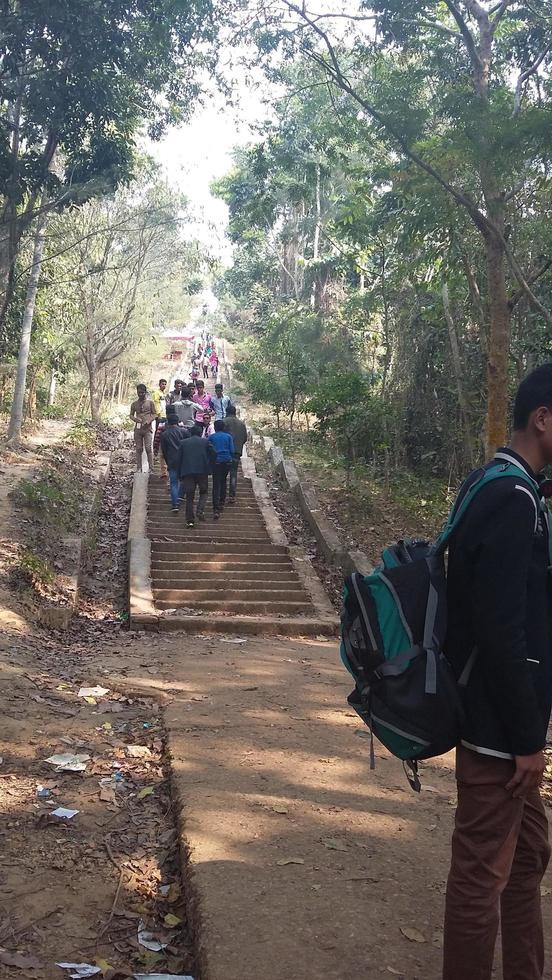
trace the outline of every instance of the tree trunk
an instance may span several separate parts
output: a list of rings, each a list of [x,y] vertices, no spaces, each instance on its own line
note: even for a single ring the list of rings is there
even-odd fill
[[[508,391],[508,370],[511,328],[511,312],[508,301],[505,271],[505,259],[502,245],[496,238],[489,236],[486,241],[486,257],[488,281],[489,309],[489,322],[487,373],[488,396],[487,401],[486,436],[486,451],[488,456],[493,455],[497,448],[505,444],[507,440],[507,421],[509,404]]]
[[[457,335],[451,310],[448,285],[443,282],[442,289],[442,295],[444,311],[448,329],[454,374],[455,378],[462,425],[464,449],[466,461],[469,466],[473,466],[473,449],[471,436],[470,415],[468,401],[464,387],[463,372]]]
[[[31,372],[31,379],[28,387],[27,394],[26,414],[28,419],[32,421],[36,415],[36,391],[39,372],[39,368],[35,367]]]
[[[57,380],[54,368],[51,368],[50,374],[50,378],[48,396],[48,406],[52,406],[55,404],[55,400],[57,384]]]
[[[93,422],[99,421],[100,415],[99,401],[97,387],[97,367],[93,356],[87,359],[86,365],[88,373],[90,412],[90,416]]]
[[[8,431],[8,445],[17,443],[20,439],[23,416],[23,410],[33,317],[44,249],[46,221],[48,220],[44,211],[39,215],[35,236],[32,266],[30,271],[22,323],[22,328],[14,394]]]

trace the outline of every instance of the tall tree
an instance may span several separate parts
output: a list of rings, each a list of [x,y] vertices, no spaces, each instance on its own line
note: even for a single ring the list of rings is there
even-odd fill
[[[416,167],[465,214],[480,237],[486,262],[483,308],[487,323],[487,447],[490,451],[506,437],[512,311],[522,297],[550,329],[552,314],[542,294],[541,279],[550,271],[550,254],[523,252],[518,247],[524,236],[523,228],[549,180],[547,160],[551,149],[549,68],[552,63],[550,15],[546,0],[487,2],[476,0],[375,0],[371,13],[362,6],[349,14],[316,13],[289,0],[283,4],[301,26],[284,28],[270,18],[271,45],[266,44],[267,10],[260,12],[262,47],[299,40],[300,47],[357,109],[368,141],[381,140],[398,155],[398,167]],[[348,31],[335,28],[348,20]]]
[[[108,191],[132,175],[135,133],[145,121],[153,138],[159,135],[167,122],[179,118],[194,102],[198,93],[197,70],[206,63],[208,45],[216,34],[211,0],[19,0],[0,0],[0,275],[0,329],[14,289],[15,264],[23,235],[44,207],[53,208],[65,203],[85,200],[95,193]],[[55,174],[48,169],[57,150],[59,163]],[[225,2],[218,3],[218,22],[224,17]],[[40,202],[45,187],[48,191],[48,205]]]
[[[134,184],[130,191],[119,190],[115,195],[93,200],[84,205],[67,210],[52,222],[45,264],[47,277],[43,286],[48,294],[63,290],[66,300],[71,297],[69,322],[65,326],[67,342],[77,351],[86,375],[91,416],[95,419],[99,418],[101,395],[99,382],[130,348],[150,333],[167,310],[166,294],[170,294],[173,311],[183,302],[177,291],[201,271],[202,256],[194,245],[181,241],[181,228],[187,220],[184,200],[178,198],[163,184],[147,184],[141,187]]]

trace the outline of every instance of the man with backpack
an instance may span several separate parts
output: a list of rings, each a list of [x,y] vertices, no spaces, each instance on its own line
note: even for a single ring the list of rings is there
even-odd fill
[[[236,407],[232,404],[228,404],[226,411],[226,417],[224,421],[224,430],[232,436],[234,447],[229,473],[229,503],[234,504],[236,499],[237,485],[239,463],[243,453],[243,448],[247,440],[247,430],[244,422],[236,416]]]
[[[215,458],[213,470],[212,498],[214,519],[218,520],[225,505],[227,490],[227,479],[234,453],[234,445],[232,437],[225,429],[224,420],[217,419],[214,424],[215,431],[207,439],[215,451]]]
[[[190,430],[180,426],[177,413],[173,405],[168,405],[166,410],[167,416],[167,425],[161,436],[160,442],[161,450],[169,475],[171,500],[173,513],[178,513],[179,508],[180,490],[179,455],[179,451],[182,440],[190,436]]]
[[[205,521],[204,511],[208,493],[208,478],[216,458],[216,452],[207,439],[202,438],[202,427],[198,424],[194,424],[190,431],[190,436],[179,445],[178,470],[181,483],[181,488],[186,500],[186,511],[185,515],[188,528],[195,527],[195,516],[200,521]],[[200,489],[196,515],[194,513],[194,504],[196,488]]]
[[[540,500],[539,474],[552,460],[552,362],[536,369],[521,383],[515,400],[513,437],[510,448],[499,450],[485,471],[498,466],[501,478],[494,479],[475,492],[450,542],[447,585],[448,619],[445,652],[457,675],[470,673],[464,691],[464,713],[456,759],[458,800],[447,889],[444,940],[444,980],[490,980],[499,920],[501,925],[504,980],[537,980],[544,975],[544,949],[539,887],[550,857],[547,820],[539,790],[545,766],[544,750],[552,700],[551,599],[548,510]],[[459,494],[460,501],[481,478],[481,469],[470,476]]]

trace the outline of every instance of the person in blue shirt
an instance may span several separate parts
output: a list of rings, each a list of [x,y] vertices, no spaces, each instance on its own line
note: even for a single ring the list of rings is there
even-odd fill
[[[217,420],[221,420],[225,419],[228,407],[231,403],[230,397],[224,394],[222,382],[215,385],[215,395],[210,397],[211,408]]]
[[[208,437],[216,452],[216,460],[213,466],[212,491],[214,520],[218,520],[225,504],[227,489],[227,480],[234,453],[234,444],[232,436],[224,430],[224,423],[223,419],[217,419],[214,424],[215,432]]]

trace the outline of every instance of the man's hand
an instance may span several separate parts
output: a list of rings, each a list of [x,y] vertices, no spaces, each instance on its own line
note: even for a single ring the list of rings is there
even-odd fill
[[[539,787],[541,783],[545,767],[545,760],[543,750],[530,755],[515,756],[515,772],[512,778],[505,787],[508,791],[513,790],[512,794],[515,798],[524,797],[532,790]]]

